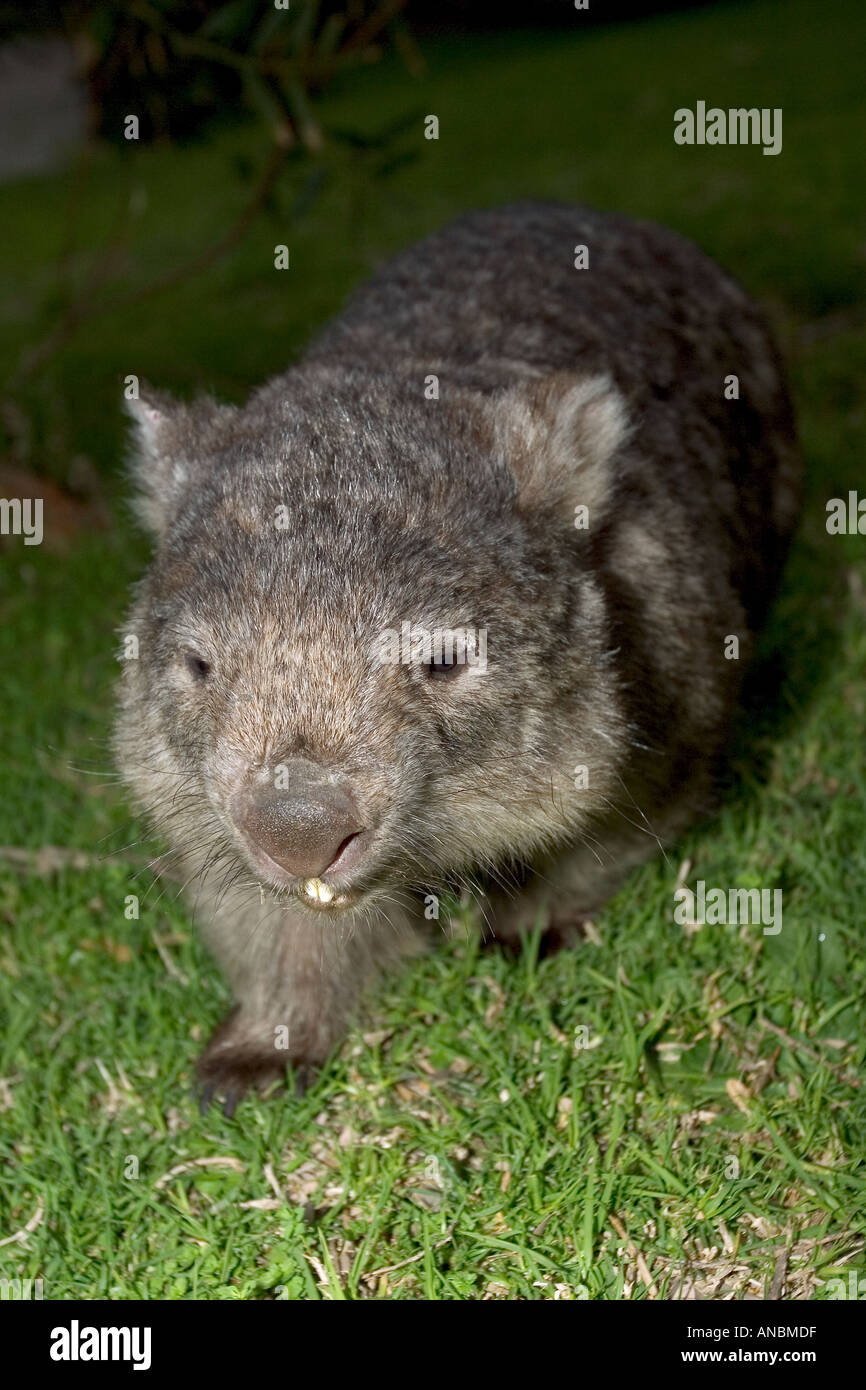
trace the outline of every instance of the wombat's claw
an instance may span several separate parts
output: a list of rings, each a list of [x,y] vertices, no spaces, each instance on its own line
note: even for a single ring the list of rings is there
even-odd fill
[[[267,1076],[259,1080],[252,1081],[247,1084],[221,1087],[219,1081],[213,1080],[197,1086],[199,1109],[200,1114],[205,1115],[213,1102],[222,1094],[222,1106],[224,1114],[227,1118],[233,1118],[238,1104],[248,1089],[263,1090],[284,1078],[275,1076]],[[296,1064],[294,1071],[295,1084],[294,1093],[297,1098],[301,1098],[316,1079],[317,1069],[311,1064]]]
[[[237,1091],[229,1091],[224,1098],[223,1107],[225,1118],[233,1118],[238,1103],[241,1098],[241,1093]]]
[[[232,1118],[239,1103],[248,1091],[263,1092],[275,1084],[285,1082],[285,1063],[269,1055],[263,1056],[239,1049],[220,1047],[205,1052],[199,1060],[197,1071],[199,1107],[202,1114],[206,1113],[212,1101],[220,1099],[225,1116]]]
[[[199,1089],[199,1111],[200,1115],[206,1115],[212,1102],[217,1101],[217,1086],[214,1082],[204,1087]],[[233,1118],[237,1105],[242,1098],[243,1093],[239,1090],[227,1090],[224,1095],[222,1103],[223,1114],[228,1118]]]
[[[231,1015],[215,1032],[197,1065],[197,1089],[201,1114],[206,1113],[212,1101],[220,1099],[226,1116],[230,1119],[247,1091],[266,1092],[278,1084],[285,1087],[287,1066],[291,1067],[295,1094],[301,1097],[315,1078],[318,1067],[305,1056],[293,1056],[268,1048],[264,1049],[248,1038],[232,1036],[234,1019]]]
[[[222,1091],[216,1080],[204,1085],[198,1085],[194,1088],[198,1098],[198,1108],[201,1115],[206,1115],[212,1103],[216,1102],[221,1105],[224,1115],[228,1118],[233,1118],[238,1104],[243,1095],[243,1091],[237,1088],[227,1088]]]
[[[215,1094],[215,1085],[210,1084],[203,1087],[195,1086],[195,1091],[198,1095],[198,1107],[200,1115],[205,1115],[210,1106]]]
[[[293,1068],[295,1080],[295,1094],[297,1098],[303,1097],[307,1090],[314,1083],[319,1069],[315,1065],[308,1063],[295,1063]]]

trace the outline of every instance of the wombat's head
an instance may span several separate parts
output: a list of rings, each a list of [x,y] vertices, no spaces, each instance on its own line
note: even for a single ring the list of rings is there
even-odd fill
[[[490,397],[419,402],[417,390],[349,380],[331,388],[327,374],[302,369],[265,388],[242,410],[202,401],[187,407],[153,394],[133,403],[139,511],[157,539],[155,560],[141,585],[124,638],[125,669],[117,743],[122,769],[151,818],[194,868],[207,865],[322,910],[353,909],[407,886],[426,891],[480,867],[495,871],[576,834],[613,792],[621,734],[603,597],[592,573],[591,542],[610,504],[611,458],[626,434],[621,401],[605,379],[560,377]],[[575,528],[575,507],[588,507],[589,530]]]

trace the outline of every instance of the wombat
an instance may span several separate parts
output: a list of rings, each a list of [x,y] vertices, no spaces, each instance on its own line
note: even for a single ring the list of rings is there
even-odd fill
[[[181,405],[145,388],[133,411],[140,514],[157,543],[125,631],[138,635],[139,659],[126,661],[116,742],[119,763],[139,805],[172,846],[158,864],[182,881],[238,1002],[205,1049],[198,1072],[205,1101],[218,1094],[230,1112],[246,1088],[316,1069],[342,1035],[365,981],[438,930],[436,903],[445,888],[477,894],[493,937],[511,941],[536,924],[569,941],[634,866],[713,805],[743,671],[778,578],[797,513],[799,461],[791,404],[768,328],[744,291],[693,245],[660,226],[573,206],[531,202],[465,215],[381,268],[293,367],[258,389],[242,409],[203,399]]]

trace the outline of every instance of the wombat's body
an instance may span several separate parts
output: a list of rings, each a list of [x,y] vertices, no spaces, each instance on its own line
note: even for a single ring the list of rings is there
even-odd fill
[[[243,409],[151,399],[137,405],[141,510],[160,542],[131,614],[141,659],[127,663],[118,736],[119,761],[139,801],[164,833],[239,1002],[200,1063],[204,1087],[229,1096],[327,1056],[370,973],[424,936],[423,897],[454,883],[486,883],[485,917],[494,935],[508,937],[543,911],[558,930],[600,908],[627,869],[709,807],[752,637],[772,595],[797,512],[798,459],[790,406],[771,339],[746,294],[695,248],[663,228],[567,206],[525,204],[467,216],[384,267],[293,369],[264,385]],[[397,663],[383,659],[383,633],[458,630],[457,660],[433,660],[423,647]],[[487,670],[472,650],[474,633],[486,634]],[[574,268],[577,246],[588,247],[589,269]],[[521,885],[498,899],[494,884]]]

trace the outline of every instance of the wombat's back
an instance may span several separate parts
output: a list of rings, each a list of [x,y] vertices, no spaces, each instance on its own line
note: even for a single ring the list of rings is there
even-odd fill
[[[524,378],[559,372],[609,373],[622,392],[641,441],[640,451],[623,456],[615,516],[627,520],[656,510],[659,527],[688,513],[688,524],[706,531],[712,561],[711,532],[722,530],[725,554],[736,551],[734,584],[753,622],[759,622],[773,589],[798,512],[799,464],[792,410],[775,347],[761,313],[743,289],[692,243],[656,224],[581,207],[546,202],[518,204],[467,214],[390,262],[352,298],[344,311],[313,345],[305,361],[393,376],[438,373],[444,394],[452,383],[489,394]],[[575,268],[585,246],[587,269]],[[730,378],[737,377],[738,398],[732,398]]]

